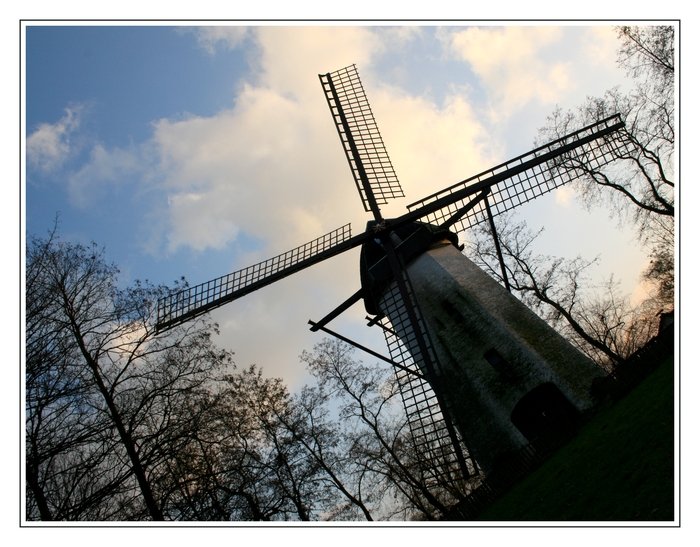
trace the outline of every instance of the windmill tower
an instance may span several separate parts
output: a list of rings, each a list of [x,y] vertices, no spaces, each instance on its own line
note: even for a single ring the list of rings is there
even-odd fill
[[[339,254],[360,246],[360,289],[311,327],[350,341],[327,327],[333,319],[362,299],[368,314],[368,324],[383,329],[390,357],[372,354],[394,365],[416,450],[428,462],[426,480],[443,483],[475,474],[476,470],[491,471],[500,455],[517,449],[530,441],[555,437],[572,430],[580,414],[592,405],[588,388],[601,371],[517,299],[463,255],[456,234],[484,221],[494,230],[493,217],[567,183],[573,177],[561,166],[571,157],[606,164],[625,146],[624,126],[618,115],[604,119],[409,205],[408,212],[394,219],[384,219],[380,206],[403,194],[354,65],[319,76],[337,131],[365,210],[373,216],[363,233],[352,236],[349,224],[292,250],[249,267],[169,295],[159,301],[157,327],[160,332]]]

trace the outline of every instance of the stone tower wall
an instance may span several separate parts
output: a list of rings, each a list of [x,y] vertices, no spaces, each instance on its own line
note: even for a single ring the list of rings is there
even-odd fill
[[[444,396],[454,420],[474,457],[485,470],[491,468],[495,455],[522,447],[528,441],[510,419],[517,403],[531,390],[545,383],[553,383],[577,410],[584,411],[593,405],[589,389],[593,380],[604,372],[534,313],[450,244],[445,240],[410,262],[407,271],[441,367],[437,374]]]

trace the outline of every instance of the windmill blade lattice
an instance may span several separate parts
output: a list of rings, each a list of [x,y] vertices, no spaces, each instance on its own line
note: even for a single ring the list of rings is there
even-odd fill
[[[328,104],[346,156],[366,212],[372,211],[378,216],[378,205],[386,204],[390,198],[405,197],[396,175],[380,134],[355,65],[352,65],[331,73],[319,75]]]
[[[156,329],[162,331],[200,315],[251,292],[360,244],[365,238],[361,236],[351,239],[351,225],[347,224],[312,241],[269,259],[201,284],[178,291],[159,300],[158,305]]]
[[[573,158],[600,167],[618,158],[630,147],[630,142],[620,130],[625,127],[619,115],[615,115],[576,131],[447,188],[409,205],[409,211],[418,214],[423,210],[430,211],[422,220],[441,226],[462,209],[474,193],[490,189],[489,203],[494,216],[505,212],[534,199],[575,179],[577,175],[570,170],[561,167]],[[463,231],[485,220],[487,215],[485,202],[480,202],[453,224],[458,231]],[[445,206],[435,211],[429,210],[440,201],[446,202]]]
[[[420,333],[416,333],[409,315],[406,301],[396,283],[384,295],[383,306],[387,314],[376,323],[382,328],[391,359],[402,366],[394,369],[418,463],[427,487],[441,486],[450,489],[463,484],[463,480],[476,473],[476,465],[466,451],[464,443],[443,411],[445,402],[440,399],[429,380],[434,382],[438,373],[435,369],[437,362],[426,328],[412,294],[410,295],[413,312],[417,313]],[[418,334],[427,346],[426,357],[418,348]],[[410,293],[410,282],[403,271],[403,280]]]

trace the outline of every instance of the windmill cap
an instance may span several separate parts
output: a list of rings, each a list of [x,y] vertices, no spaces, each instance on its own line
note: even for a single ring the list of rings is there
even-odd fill
[[[455,246],[459,247],[458,236],[450,230],[426,223],[416,221],[400,225],[395,228],[391,227],[391,220],[385,221],[389,228],[384,228],[378,221],[372,220],[367,223],[367,232],[376,232],[378,236],[362,244],[360,256],[360,274],[366,312],[377,316],[381,311],[378,304],[384,292],[394,277],[390,264],[386,257],[383,241],[390,238],[402,262],[406,265],[433,246],[437,242],[447,240]]]

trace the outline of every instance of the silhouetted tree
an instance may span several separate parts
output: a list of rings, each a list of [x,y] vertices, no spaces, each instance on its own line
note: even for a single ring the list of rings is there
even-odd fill
[[[433,520],[444,515],[457,498],[446,486],[430,487],[425,479],[425,464],[438,465],[438,462],[428,462],[415,452],[393,370],[378,365],[368,366],[353,358],[354,347],[336,340],[326,339],[314,346],[313,352],[304,352],[301,357],[316,380],[319,392],[338,408],[338,417],[345,425],[340,441],[340,449],[333,458],[344,471],[346,498],[350,503],[363,510],[369,508],[382,519],[392,518]]]
[[[578,127],[589,124],[615,113],[620,113],[627,128],[619,138],[625,145],[619,149],[614,162],[602,167],[595,163],[589,163],[585,157],[563,157],[558,168],[572,172],[578,177],[575,186],[581,199],[586,206],[602,205],[609,208],[611,216],[632,222],[642,243],[649,251],[650,265],[644,273],[645,278],[656,287],[655,297],[659,307],[673,308],[674,262],[675,167],[674,162],[675,130],[675,95],[674,28],[669,26],[630,27],[618,27],[619,45],[618,62],[634,80],[635,85],[631,92],[624,92],[617,88],[607,91],[603,97],[590,97],[578,110],[565,112],[558,108],[548,119],[547,125],[540,130],[540,140],[545,141],[560,137]]]
[[[319,469],[283,423],[292,415],[291,396],[280,379],[264,377],[258,368],[251,366],[237,374],[226,377],[219,410],[220,430],[228,435],[220,447],[220,471],[226,478],[224,482],[230,487],[235,484],[234,490],[248,505],[254,520],[311,520],[315,518],[317,505],[324,500],[318,489]]]
[[[589,276],[589,269],[598,261],[580,258],[568,259],[537,254],[533,249],[538,233],[530,231],[524,223],[515,223],[510,216],[497,219],[497,231],[509,284],[511,288],[522,301],[568,338],[582,351],[603,367],[610,369],[624,360],[651,338],[658,328],[657,307],[649,302],[636,307],[630,305],[629,299],[620,294],[616,281],[612,277],[600,283],[594,283]],[[475,237],[467,246],[467,252],[478,265],[496,279],[503,282],[499,260],[490,230],[485,226],[474,233]]]
[[[671,310],[674,304],[674,239],[675,191],[674,175],[675,115],[674,28],[666,26],[647,27],[618,27],[620,45],[618,62],[636,82],[632,91],[624,93],[618,88],[610,90],[601,97],[590,97],[578,110],[565,112],[558,108],[549,118],[547,125],[540,130],[540,141],[548,141],[616,113],[620,113],[626,126],[621,135],[615,137],[619,142],[612,162],[603,166],[589,161],[585,155],[566,155],[556,160],[556,167],[575,176],[574,185],[582,202],[589,207],[601,205],[609,208],[610,215],[622,222],[631,222],[643,247],[649,250],[649,266],[640,275],[654,287],[650,297],[635,308],[619,291],[613,278],[594,284],[588,277],[589,268],[597,261],[578,257],[572,260],[538,255],[533,250],[533,243],[537,235],[510,218],[500,219],[497,231],[503,251],[509,283],[521,299],[574,342],[579,348],[605,367],[614,366],[647,342],[657,331],[659,312]],[[491,235],[481,230],[467,250],[471,257],[497,279],[502,277]]]
[[[211,339],[217,328],[205,317],[162,333],[154,332],[154,304],[168,289],[137,282],[126,288],[118,287],[118,268],[106,262],[102,248],[65,242],[53,234],[45,239],[31,238],[27,246],[26,291],[26,460],[26,516],[28,520],[320,520],[433,519],[442,516],[454,499],[454,493],[425,484],[425,459],[414,451],[392,371],[385,367],[367,366],[353,359],[350,346],[327,339],[302,356],[316,382],[291,395],[281,380],[265,377],[255,365],[238,371],[229,352],[217,348]]]
[[[168,461],[188,433],[197,416],[189,412],[190,402],[218,366],[226,364],[228,357],[213,346],[210,339],[211,326],[195,322],[164,337],[154,337],[152,316],[153,303],[166,289],[138,283],[124,290],[117,286],[117,268],[105,262],[103,251],[96,247],[61,242],[53,235],[46,239],[30,239],[27,249],[26,302],[26,440],[27,518],[58,519],[166,519],[169,484]]]

